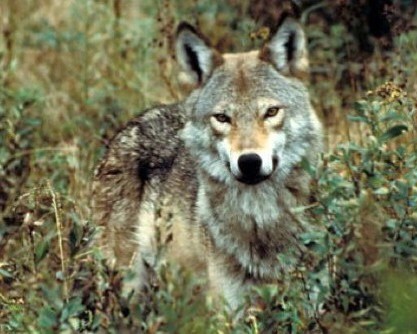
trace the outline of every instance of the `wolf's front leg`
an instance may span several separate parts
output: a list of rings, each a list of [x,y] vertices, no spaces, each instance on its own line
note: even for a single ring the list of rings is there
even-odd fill
[[[160,246],[158,242],[158,218],[156,213],[157,211],[154,201],[148,200],[143,203],[138,213],[135,235],[135,243],[136,247],[135,252],[129,265],[123,281],[123,295],[127,297],[129,295],[133,292],[136,293],[140,291],[144,288],[152,285],[155,274],[158,252]]]
[[[210,254],[208,261],[208,274],[211,291],[217,300],[217,302],[225,302],[228,309],[231,313],[239,311],[238,314],[241,313],[242,307],[244,303],[244,297],[247,290],[247,286],[244,281],[245,280],[245,276],[243,272],[233,270],[231,265],[227,260],[222,257],[214,256],[214,254]]]

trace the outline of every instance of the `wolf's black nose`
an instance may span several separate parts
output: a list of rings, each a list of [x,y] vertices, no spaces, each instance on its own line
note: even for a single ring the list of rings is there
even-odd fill
[[[261,158],[258,154],[252,153],[248,154],[241,155],[238,159],[238,166],[243,176],[249,178],[253,177],[257,177],[259,175],[261,166],[262,164],[262,160]]]

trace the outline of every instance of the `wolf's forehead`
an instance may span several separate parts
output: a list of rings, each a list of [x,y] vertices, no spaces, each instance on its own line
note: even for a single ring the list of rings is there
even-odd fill
[[[253,51],[242,53],[229,53],[223,54],[224,64],[226,68],[231,69],[235,69],[242,66],[254,66],[260,62],[259,55],[259,50],[255,50]]]
[[[200,92],[199,104],[197,113],[205,114],[210,111],[216,110],[220,112],[227,110],[231,111],[241,109],[243,105],[247,109],[264,109],[270,106],[279,105],[285,105],[285,106],[302,104],[308,99],[304,89],[297,81],[293,81],[280,74],[271,64],[259,59],[259,51],[252,51],[247,53],[227,54],[223,55],[224,61],[222,65],[215,70],[212,76]]]
[[[223,55],[224,59],[224,71],[228,73],[233,80],[234,85],[236,85],[238,89],[245,90],[249,89],[249,83],[257,76],[254,76],[255,72],[259,71],[262,64],[261,60],[259,58],[259,51],[252,51],[247,53],[225,54]]]
[[[259,59],[259,51],[251,51],[251,52],[231,54],[224,54],[224,63],[222,67],[219,71],[223,73],[223,78],[219,80],[225,79],[223,83],[234,97],[241,99],[248,99],[265,94],[270,95],[268,91],[278,84],[279,78],[281,77],[275,69],[268,63]],[[219,86],[223,85],[219,82],[218,82]]]

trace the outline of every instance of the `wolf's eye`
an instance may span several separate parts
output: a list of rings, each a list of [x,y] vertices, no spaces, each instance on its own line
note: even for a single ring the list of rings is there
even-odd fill
[[[278,114],[281,109],[280,107],[272,107],[268,108],[264,116],[264,120],[265,119],[269,118],[274,117]]]
[[[216,120],[217,121],[221,123],[231,123],[231,118],[228,116],[224,114],[218,113],[220,114],[214,114],[213,116]]]

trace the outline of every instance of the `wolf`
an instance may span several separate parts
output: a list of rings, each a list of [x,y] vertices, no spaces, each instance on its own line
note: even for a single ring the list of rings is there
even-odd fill
[[[309,176],[302,167],[304,161],[313,164],[322,148],[322,125],[311,104],[305,82],[309,66],[304,31],[295,19],[286,17],[260,50],[223,55],[213,48],[207,38],[189,23],[181,23],[177,29],[175,45],[176,57],[182,71],[181,76],[193,90],[182,102],[151,108],[132,120],[114,136],[104,157],[95,172],[93,187],[93,203],[94,219],[102,228],[101,245],[108,262],[117,268],[131,268],[136,274],[136,279],[126,287],[138,290],[149,283],[149,269],[155,266],[159,256],[159,246],[162,242],[168,248],[165,253],[168,258],[207,277],[211,292],[224,299],[231,308],[236,309],[242,304],[244,293],[251,285],[278,281],[284,274],[295,270],[306,253],[306,248],[299,236],[311,228],[293,209],[305,204],[309,196]]]

